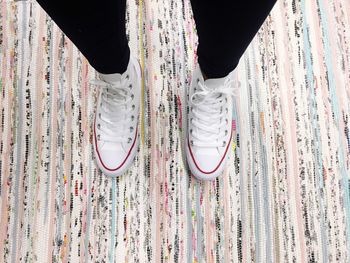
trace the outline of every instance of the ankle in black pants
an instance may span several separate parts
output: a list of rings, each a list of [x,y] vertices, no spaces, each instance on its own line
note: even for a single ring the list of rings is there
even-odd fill
[[[36,0],[39,4],[87,59],[92,67],[100,73],[108,74],[125,72],[129,61],[130,51],[126,35],[125,22],[126,0],[50,0]],[[197,29],[199,43],[197,48],[198,62],[203,73],[209,78],[216,78],[225,77],[236,68],[241,57],[270,12],[277,0],[191,0],[191,4]]]

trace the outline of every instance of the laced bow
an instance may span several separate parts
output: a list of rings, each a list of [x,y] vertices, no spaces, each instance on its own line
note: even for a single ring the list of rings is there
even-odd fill
[[[90,84],[98,87],[102,89],[100,111],[99,119],[104,123],[98,127],[101,132],[101,140],[105,141],[118,143],[121,142],[130,142],[131,138],[128,138],[128,134],[130,137],[130,130],[124,128],[130,120],[128,116],[133,110],[133,108],[129,109],[128,104],[132,99],[131,84],[127,87],[128,75],[127,77],[118,82],[110,83],[102,80],[96,79],[90,80]],[[131,117],[135,117],[132,114]]]
[[[199,91],[193,93],[190,99],[192,109],[193,117],[191,120],[194,129],[191,130],[191,134],[194,140],[191,142],[194,146],[207,147],[220,147],[224,145],[225,141],[221,142],[219,139],[224,137],[228,131],[221,128],[226,127],[228,120],[226,117],[225,121],[222,121],[229,108],[223,109],[228,96],[238,96],[239,91],[238,86],[232,87],[233,80],[230,76],[225,79],[224,84],[214,89],[208,88],[197,79],[197,83],[199,87]]]

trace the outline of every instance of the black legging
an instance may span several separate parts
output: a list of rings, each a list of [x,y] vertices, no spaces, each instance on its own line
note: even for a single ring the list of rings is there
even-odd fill
[[[100,73],[108,74],[113,73],[122,73],[126,70],[129,60],[130,51],[126,35],[125,22],[126,0],[36,0],[40,5],[87,59],[92,67]],[[199,66],[208,78],[217,78],[226,76],[237,67],[241,57],[270,12],[277,0],[190,0],[196,25],[199,41],[197,50]]]

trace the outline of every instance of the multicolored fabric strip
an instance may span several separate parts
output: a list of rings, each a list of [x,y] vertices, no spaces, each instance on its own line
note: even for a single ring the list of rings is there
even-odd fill
[[[97,91],[89,85],[89,79],[96,77],[96,72],[67,37],[59,29],[35,1],[0,1],[0,262],[226,262],[350,262],[350,119],[350,4],[348,0],[311,1],[279,0],[241,59],[235,73],[235,85],[241,86],[240,96],[235,99],[233,124],[234,132],[229,162],[223,175],[213,182],[200,182],[189,174],[184,153],[184,116],[186,90],[189,86],[196,59],[197,34],[189,0],[180,1],[140,0],[127,2],[127,29],[131,51],[140,59],[144,73],[144,80],[141,117],[142,142],[135,162],[126,174],[114,180],[104,176],[95,165],[92,144],[92,127]]]

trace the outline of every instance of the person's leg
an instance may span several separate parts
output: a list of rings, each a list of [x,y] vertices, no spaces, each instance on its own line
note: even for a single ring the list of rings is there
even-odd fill
[[[94,0],[36,0],[39,4],[53,20],[63,32],[73,43],[87,59],[92,67],[97,71],[104,74],[121,73],[125,72],[129,61],[130,51],[126,34],[125,23],[126,0],[106,0],[104,1]]]
[[[100,89],[97,102],[93,126],[93,146],[96,164],[105,175],[114,177],[122,174],[130,167],[137,152],[140,137],[138,129],[142,78],[142,69],[137,58],[130,54],[125,25],[126,0],[37,0],[40,5],[83,54],[87,59],[92,67],[99,73],[99,79],[90,80],[90,84],[94,85]]]
[[[234,70],[238,64],[241,57],[252,40],[258,31],[275,4],[277,0],[253,0],[249,1],[227,0],[220,0],[216,1],[206,0],[191,0],[191,4],[196,25],[199,41],[197,50],[198,62],[202,71],[207,78],[219,78],[224,77]]]

